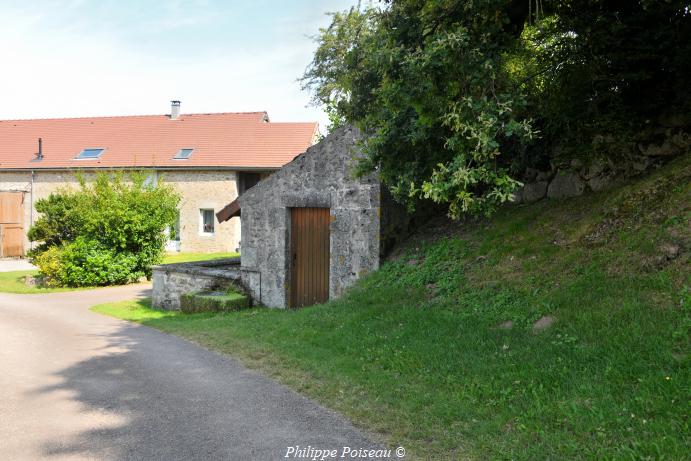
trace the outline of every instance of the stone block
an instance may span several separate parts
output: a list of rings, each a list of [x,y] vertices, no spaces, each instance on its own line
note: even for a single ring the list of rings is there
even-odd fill
[[[548,184],[544,181],[538,181],[538,182],[526,184],[523,188],[521,197],[523,202],[528,203],[532,203],[544,198],[547,192],[547,188]]]
[[[578,196],[582,194],[585,188],[585,183],[579,176],[579,175],[572,171],[560,171],[555,176],[548,187],[547,196],[552,199],[560,199]]]

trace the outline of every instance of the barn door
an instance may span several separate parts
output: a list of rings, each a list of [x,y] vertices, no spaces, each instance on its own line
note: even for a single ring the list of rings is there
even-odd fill
[[[23,192],[0,192],[0,257],[18,257],[23,255],[23,243],[24,239],[23,222]]]
[[[291,208],[291,256],[292,260],[291,275],[290,307],[301,307],[328,301],[329,292],[330,233],[329,229],[330,215],[328,208]]]

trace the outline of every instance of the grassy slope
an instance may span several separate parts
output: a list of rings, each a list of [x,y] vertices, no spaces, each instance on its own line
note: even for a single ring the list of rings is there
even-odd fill
[[[446,236],[434,238],[435,230],[429,227],[378,272],[365,279],[340,300],[294,312],[263,309],[220,315],[163,313],[149,310],[143,302],[100,306],[96,310],[165,330],[238,357],[349,416],[360,426],[380,434],[393,446],[404,445],[412,456],[424,459],[684,459],[690,442],[688,422],[689,382],[690,285],[689,252],[691,245],[691,157],[683,158],[645,179],[609,193],[503,210],[490,221],[442,229]],[[535,335],[532,322],[548,313],[557,319],[552,327]],[[661,248],[667,244],[682,246],[681,254],[669,260]],[[496,329],[497,324],[511,319],[515,326],[509,330]]]
[[[22,294],[34,294],[49,293],[69,291],[75,291],[75,288],[52,288],[30,287],[25,285],[24,278],[28,275],[36,275],[38,271],[33,270],[23,271],[0,272],[0,292]],[[163,264],[209,260],[239,256],[239,253],[179,253],[177,254],[169,254],[163,257]],[[80,288],[83,289],[93,289],[91,288]]]

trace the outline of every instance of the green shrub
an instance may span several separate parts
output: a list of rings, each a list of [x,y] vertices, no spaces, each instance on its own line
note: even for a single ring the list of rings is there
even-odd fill
[[[166,238],[164,230],[176,220],[179,195],[168,186],[150,183],[144,173],[114,174],[100,173],[90,184],[81,177],[79,190],[62,189],[46,198],[37,201],[36,206],[41,215],[29,231],[29,240],[40,243],[29,255],[49,283],[58,286],[97,286],[129,283],[143,276],[150,277],[152,266],[160,262],[163,256]]]
[[[60,251],[59,260],[60,264],[59,277],[61,285],[70,287],[116,285],[130,283],[136,281],[145,274],[137,269],[137,256],[126,252],[117,252],[96,241],[80,238],[75,241],[64,246]]]
[[[60,247],[51,247],[34,258],[34,262],[39,268],[41,274],[45,277],[47,286],[65,286],[74,287],[116,285],[134,282],[144,275],[141,271],[136,271],[137,261],[137,256],[129,253],[117,252],[96,241],[79,238],[73,242]]]
[[[33,262],[39,269],[45,285],[53,287],[61,285],[60,268],[61,270],[60,258],[62,253],[60,247],[49,247],[49,248],[36,256],[33,260]]]
[[[38,200],[35,205],[36,211],[42,215],[28,231],[28,239],[33,242],[41,242],[41,244],[30,252],[30,256],[40,254],[49,248],[58,246],[76,239],[84,225],[86,215],[81,211],[89,205],[79,202],[85,199],[82,194],[58,192],[50,195],[46,198]]]
[[[181,295],[181,311],[187,313],[210,312],[221,312],[238,310],[250,307],[250,303],[249,299],[246,295],[230,290],[225,292],[211,291],[192,292]]]

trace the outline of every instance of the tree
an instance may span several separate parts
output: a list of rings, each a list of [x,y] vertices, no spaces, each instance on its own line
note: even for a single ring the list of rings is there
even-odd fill
[[[364,146],[367,159],[361,166],[363,170],[378,169],[382,179],[398,199],[413,203],[415,199],[426,198],[448,205],[449,214],[456,218],[465,212],[490,212],[499,204],[508,200],[519,183],[510,177],[499,159],[507,148],[525,145],[534,134],[529,120],[519,115],[526,101],[512,85],[502,64],[504,55],[515,47],[517,29],[509,26],[523,21],[520,14],[512,19],[509,14],[511,2],[500,0],[466,1],[422,1],[406,0],[393,2],[384,8],[355,9],[334,15],[331,27],[322,30],[314,59],[303,78],[304,85],[314,91],[315,100],[337,115],[334,120],[356,124],[368,134]]]
[[[382,180],[398,199],[414,205],[416,200],[427,199],[446,205],[450,216],[457,218],[465,213],[488,213],[510,198],[526,166],[547,166],[558,156],[592,155],[599,148],[598,139],[613,139],[628,149],[635,145],[649,120],[672,108],[686,114],[691,106],[689,75],[691,71],[691,13],[687,0],[553,0],[543,6],[543,0],[394,0],[380,4],[333,14],[331,26],[320,31],[315,57],[302,78],[303,86],[313,92],[314,103],[324,105],[334,124],[351,123],[365,131],[363,171],[379,170]]]

